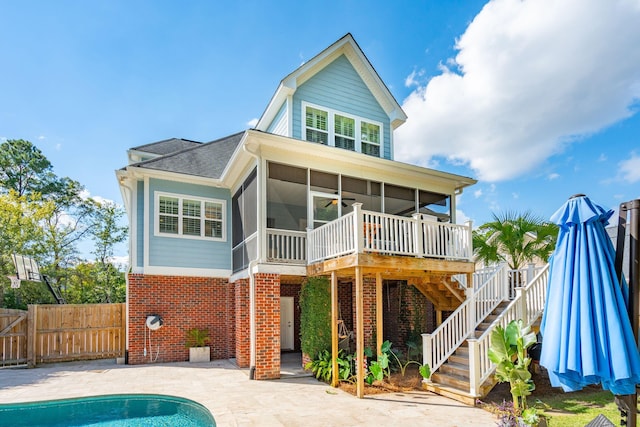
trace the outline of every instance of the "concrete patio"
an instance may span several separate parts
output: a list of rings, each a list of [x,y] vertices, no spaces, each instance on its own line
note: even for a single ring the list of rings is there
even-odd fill
[[[320,382],[309,376],[299,377],[299,369],[283,366],[284,378],[271,381],[252,381],[248,379],[248,371],[239,369],[229,360],[220,360],[202,364],[176,363],[131,366],[117,364],[112,359],[86,362],[77,362],[43,365],[33,369],[0,369],[0,403],[11,403],[119,393],[154,393],[184,397],[201,403],[210,410],[219,426],[361,426],[384,425],[463,426],[494,426],[497,420],[489,413],[427,392],[393,393],[373,395],[360,399]]]

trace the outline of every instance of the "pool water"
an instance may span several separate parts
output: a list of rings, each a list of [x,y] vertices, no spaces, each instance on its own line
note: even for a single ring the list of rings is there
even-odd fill
[[[82,426],[103,427],[156,427],[161,426],[184,427],[207,427],[216,425],[213,416],[204,406],[188,399],[164,395],[146,394],[122,394],[47,401],[0,405],[0,426],[27,427],[61,427]]]

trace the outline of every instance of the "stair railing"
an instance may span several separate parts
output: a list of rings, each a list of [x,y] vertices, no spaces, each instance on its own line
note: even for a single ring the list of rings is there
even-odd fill
[[[507,264],[500,264],[499,266],[481,270],[473,274],[473,283],[479,285],[467,289],[467,299],[435,330],[430,334],[422,334],[423,340],[423,363],[429,365],[433,374],[475,330],[477,326],[502,301],[508,297],[508,287]]]
[[[535,322],[544,309],[549,266],[547,264],[526,286],[515,289],[516,295],[509,305],[478,338],[471,338],[467,340],[469,345],[469,367],[470,395],[477,397],[481,397],[480,388],[495,370],[495,366],[488,358],[491,332],[499,325],[504,327],[513,320],[523,319],[525,326],[529,326]]]

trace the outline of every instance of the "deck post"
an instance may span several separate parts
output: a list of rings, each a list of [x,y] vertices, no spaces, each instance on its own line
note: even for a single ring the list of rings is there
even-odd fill
[[[473,224],[472,220],[468,220],[464,223],[468,228],[467,236],[467,240],[466,257],[468,261],[472,261],[473,259],[473,230],[472,226]]]
[[[467,339],[469,348],[469,382],[470,388],[469,392],[471,396],[475,397],[479,396],[480,380],[480,358],[479,343],[476,338]]]
[[[423,348],[423,365],[425,364],[432,368],[433,366],[433,352],[432,339],[431,334],[425,333],[422,334]],[[429,379],[426,381],[430,381],[430,377]]]
[[[355,243],[355,253],[364,253],[364,234],[365,236],[364,227],[365,225],[362,219],[362,203],[352,203],[354,216],[353,219]]]
[[[510,285],[509,272],[508,268],[503,268],[501,269],[502,289],[502,293],[501,297],[503,301],[509,298],[510,292]]]
[[[363,281],[362,268],[356,265],[355,270],[356,294],[356,354],[357,392],[356,394],[358,398],[364,398],[364,337],[363,313],[364,309],[363,305]]]
[[[525,326],[529,326],[529,322],[526,296],[524,287],[519,287],[515,289],[515,297],[517,301],[518,307],[519,312],[517,318],[521,318]]]
[[[424,232],[423,234],[424,225],[423,220],[424,222],[423,214],[419,213],[415,213],[412,215],[414,222],[414,231],[413,235],[414,243],[414,255],[419,258],[425,257],[424,240]]]
[[[337,275],[334,270],[331,274],[331,324],[332,358],[332,380],[331,384],[334,388],[338,386],[339,371],[338,370],[338,361],[337,363],[339,349],[338,348],[338,286]]]
[[[472,287],[467,287],[465,290],[466,296],[466,300],[470,301],[468,302],[467,318],[467,330],[468,334],[472,334],[475,329],[476,325],[476,306],[475,289]]]
[[[527,267],[527,274],[526,281],[525,285],[527,285],[532,281],[535,276],[535,267],[536,267],[535,263],[529,263]]]
[[[377,355],[383,354],[381,350],[383,342],[383,299],[382,295],[383,291],[383,286],[382,273],[378,272],[376,274],[376,327],[377,349]]]

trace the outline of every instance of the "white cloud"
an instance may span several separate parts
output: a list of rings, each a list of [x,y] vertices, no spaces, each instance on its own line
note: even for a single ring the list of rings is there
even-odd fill
[[[36,138],[41,141],[46,139],[47,138],[43,135],[41,135]]]
[[[426,71],[422,70],[417,71],[415,70],[406,78],[404,83],[406,87],[419,86],[424,78],[425,72]]]
[[[607,156],[603,153],[601,153],[598,159],[599,162],[603,162],[607,160],[608,159]]]
[[[557,173],[551,173],[547,176],[547,180],[551,181],[559,178],[561,176]]]
[[[640,27],[640,2],[624,0],[608,1],[594,0],[494,0],[489,2],[475,18],[457,42],[458,55],[441,67],[442,73],[416,89],[404,100],[403,107],[409,118],[396,132],[396,159],[426,165],[434,155],[469,165],[483,181],[498,181],[515,177],[532,170],[550,156],[563,150],[566,145],[632,115],[631,106],[640,99]]]
[[[479,190],[474,191],[474,197],[477,198],[481,197],[483,193],[482,189],[477,189]]]
[[[465,224],[466,222],[471,220],[462,210],[458,209],[456,209],[456,223],[459,224]]]
[[[92,196],[90,192],[88,190],[84,189],[80,192],[80,194],[79,195],[81,199],[85,200],[90,198],[97,202],[101,204],[119,206],[119,204],[113,200],[109,199],[99,196]]]
[[[638,156],[634,153],[631,153],[631,158],[622,161],[618,164],[620,172],[619,173],[621,179],[631,184],[640,181],[640,156]]]
[[[109,258],[109,262],[110,262],[114,265],[121,271],[126,271],[128,267],[129,261],[129,257],[127,256],[113,256]]]
[[[251,128],[254,128],[257,124],[259,120],[258,118],[254,118],[250,120],[245,124]]]

